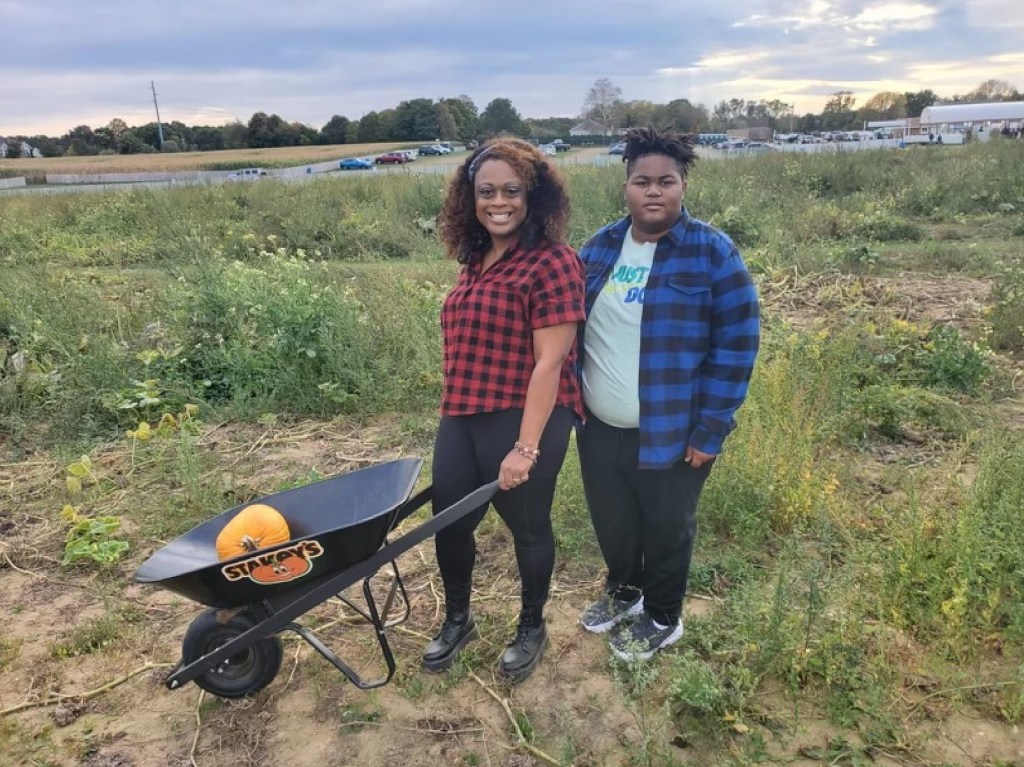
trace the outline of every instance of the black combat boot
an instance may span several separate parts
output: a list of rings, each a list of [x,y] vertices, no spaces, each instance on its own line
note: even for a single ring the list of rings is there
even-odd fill
[[[454,662],[463,647],[479,635],[470,609],[466,607],[455,612],[449,611],[439,633],[426,647],[422,661],[422,666],[425,671],[432,672],[440,672],[448,669]]]
[[[498,675],[506,681],[515,683],[525,680],[532,672],[539,661],[548,642],[546,624],[543,619],[537,620],[531,611],[524,608],[521,614],[516,634],[501,658],[498,669]]]

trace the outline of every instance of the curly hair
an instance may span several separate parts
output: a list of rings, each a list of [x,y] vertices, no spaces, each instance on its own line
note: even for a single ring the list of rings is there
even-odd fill
[[[438,227],[448,255],[463,264],[474,263],[480,260],[490,246],[490,235],[477,218],[474,181],[475,174],[483,162],[494,159],[506,161],[526,187],[527,215],[520,232],[519,245],[530,250],[546,243],[563,242],[570,211],[570,203],[563,181],[555,168],[537,148],[525,141],[513,138],[498,138],[480,146],[466,160],[449,183],[447,195],[438,219]]]
[[[690,136],[669,128],[656,128],[652,126],[632,127],[626,131],[625,138],[626,143],[623,160],[626,164],[627,179],[633,171],[636,160],[643,156],[654,154],[667,155],[674,160],[681,177],[685,179],[698,158]]]

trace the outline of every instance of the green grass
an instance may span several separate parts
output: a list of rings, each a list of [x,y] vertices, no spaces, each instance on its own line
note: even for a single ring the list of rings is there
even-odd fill
[[[821,753],[853,764],[874,748],[903,748],[915,712],[903,682],[917,667],[957,676],[933,701],[951,705],[978,702],[955,690],[990,685],[983,712],[1014,724],[1024,717],[1024,692],[1017,669],[1024,658],[1024,540],[1018,518],[1024,503],[1024,455],[1020,433],[993,429],[990,404],[1014,376],[998,353],[1024,349],[1024,276],[1019,239],[1024,229],[1024,146],[996,141],[943,153],[862,152],[837,155],[783,155],[699,164],[690,181],[689,208],[732,234],[763,285],[791,284],[790,299],[806,298],[802,276],[820,276],[820,316],[802,326],[787,323],[785,300],[767,304],[761,355],[739,423],[704,492],[690,591],[716,600],[710,615],[688,619],[684,641],[647,668],[609,668],[639,734],[627,747],[634,764],[671,764],[675,733],[737,762],[760,758],[782,728],[765,721],[823,715],[838,734]],[[47,452],[64,465],[89,452],[101,480],[84,495],[98,511],[121,516],[134,550],[170,539],[255,492],[254,466],[233,463],[200,437],[208,424],[233,424],[244,434],[309,418],[363,424],[389,419],[380,450],[429,455],[441,384],[440,303],[458,268],[444,259],[431,224],[442,203],[443,177],[404,175],[369,179],[0,200],[0,434],[11,455]],[[902,272],[990,279],[987,314],[975,325],[909,321],[898,314]],[[571,444],[553,508],[560,582],[592,583],[604,575]],[[573,167],[565,171],[574,204],[569,239],[574,246],[622,212],[622,168]],[[450,674],[428,685],[413,676],[401,680],[406,697],[417,702],[448,694],[473,671],[488,675],[509,631],[506,617],[480,612],[484,641],[473,643]],[[55,640],[51,655],[60,659],[104,652],[131,618],[113,610]],[[544,744],[546,711],[518,710],[540,748],[569,761],[588,744],[563,727],[560,741]],[[338,710],[342,722],[371,721],[384,713],[374,701]],[[70,500],[58,477],[36,510],[53,516]],[[870,294],[856,277],[823,289],[824,279],[848,274],[887,278],[889,288]],[[165,416],[177,419],[151,440],[133,442],[124,435],[144,420],[155,430]],[[18,637],[1,636],[0,666],[18,664]],[[785,695],[786,710],[764,713],[760,701],[766,689]],[[505,534],[491,514],[480,536]],[[190,426],[179,418],[193,402],[200,409]],[[965,462],[976,479],[968,486],[957,479]],[[100,455],[122,460],[116,472]],[[911,641],[920,656],[902,656]]]

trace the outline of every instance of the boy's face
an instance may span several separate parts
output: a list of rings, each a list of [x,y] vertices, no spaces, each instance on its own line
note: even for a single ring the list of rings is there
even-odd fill
[[[625,186],[625,200],[632,219],[634,236],[642,240],[655,241],[675,224],[681,213],[682,202],[686,188],[686,180],[682,178],[674,159],[664,154],[649,154],[635,159]]]

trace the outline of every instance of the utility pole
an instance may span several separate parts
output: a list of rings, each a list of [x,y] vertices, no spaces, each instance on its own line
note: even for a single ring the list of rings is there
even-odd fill
[[[151,80],[151,88],[153,95],[154,104],[156,111],[157,122],[158,130],[159,148],[162,152],[164,141],[162,131],[162,126],[158,107],[154,82]]]

